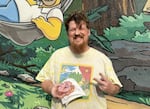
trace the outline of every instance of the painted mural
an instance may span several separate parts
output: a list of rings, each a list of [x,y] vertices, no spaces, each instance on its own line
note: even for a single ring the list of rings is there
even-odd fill
[[[150,0],[93,0],[93,3],[88,0],[53,0],[49,1],[45,0],[0,0],[0,109],[50,109],[50,102],[51,96],[43,92],[38,86],[39,82],[35,78],[35,77],[52,53],[57,49],[68,45],[65,28],[63,22],[68,14],[77,10],[85,10],[90,21],[92,29],[91,30],[90,45],[102,51],[108,55],[112,61],[117,74],[124,87],[120,93],[114,97],[107,96],[108,104],[108,109],[150,109],[150,38]]]

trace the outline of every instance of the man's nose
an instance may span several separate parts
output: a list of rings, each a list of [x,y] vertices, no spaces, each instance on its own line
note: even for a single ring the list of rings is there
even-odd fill
[[[78,29],[76,29],[75,32],[76,35],[79,35],[80,34],[80,30]]]

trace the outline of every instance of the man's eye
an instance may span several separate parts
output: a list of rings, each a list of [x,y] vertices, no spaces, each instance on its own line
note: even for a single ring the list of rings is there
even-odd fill
[[[75,29],[71,29],[68,31],[75,31]]]

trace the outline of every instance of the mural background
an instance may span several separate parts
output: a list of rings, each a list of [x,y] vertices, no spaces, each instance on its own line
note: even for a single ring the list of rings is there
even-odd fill
[[[91,30],[90,45],[97,49],[102,51],[108,55],[112,61],[117,74],[120,80],[124,86],[122,91],[114,97],[107,96],[109,107],[109,109],[115,109],[119,107],[119,105],[121,109],[149,109],[150,107],[150,45],[150,0],[98,0],[100,1],[94,0],[92,2],[89,0],[74,0],[72,4],[64,14],[64,20],[69,13],[76,10],[85,10],[90,20],[92,28]],[[47,60],[56,49],[66,46],[68,42],[66,38],[66,32],[63,24],[60,36],[57,40],[49,40],[45,37],[42,36],[38,39],[32,41],[28,44],[24,45],[20,45],[15,43],[3,34],[0,35],[0,100],[0,109],[35,109],[39,107],[42,107],[46,109],[50,109],[49,103],[51,96],[43,92],[38,86],[38,82],[34,79],[35,77]],[[0,33],[3,33],[4,26],[0,21]],[[28,41],[28,35],[32,35],[32,33],[28,34],[23,33],[25,38],[26,36]],[[12,33],[9,30],[8,33]]]

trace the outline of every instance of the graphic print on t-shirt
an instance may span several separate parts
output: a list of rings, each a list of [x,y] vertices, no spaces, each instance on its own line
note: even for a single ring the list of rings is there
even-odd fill
[[[91,76],[92,68],[88,66],[74,65],[62,65],[62,67],[60,77],[60,82],[61,82],[68,78],[73,78],[80,86],[85,93],[86,95],[87,96],[83,98],[88,98],[88,97],[90,93],[90,84]]]

